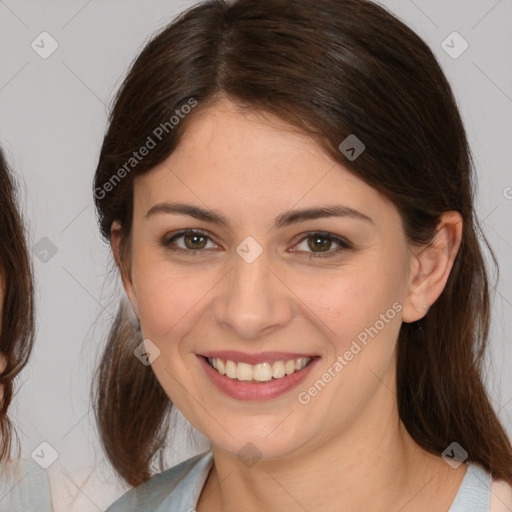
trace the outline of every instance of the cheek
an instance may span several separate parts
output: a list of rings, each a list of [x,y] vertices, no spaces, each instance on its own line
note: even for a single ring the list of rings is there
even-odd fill
[[[164,256],[155,254],[154,248],[134,253],[132,271],[135,292],[143,335],[156,343],[161,350],[170,350],[174,347],[169,341],[180,336],[186,329],[190,329],[190,324],[204,306],[209,291],[218,279],[213,272],[200,271],[192,265],[190,266],[172,264]]]
[[[358,408],[368,402],[388,373],[393,361],[395,346],[401,323],[401,299],[398,277],[389,272],[384,274],[379,268],[368,265],[357,268],[353,267],[330,278],[315,279],[316,287],[298,289],[300,284],[296,284],[297,295],[304,298],[305,308],[313,312],[316,326],[323,326],[324,340],[328,340],[324,362],[310,378],[310,387],[305,386],[301,389],[310,397],[316,397],[316,381],[333,382],[314,402],[319,415],[329,415],[331,410],[345,411],[347,417],[355,410],[353,405],[347,404],[347,396],[351,396]],[[312,388],[314,394],[308,395]]]
[[[379,321],[381,313],[385,315],[386,325],[397,316],[393,304],[401,300],[398,278],[376,266],[362,264],[342,268],[339,272],[325,273],[307,277],[297,275],[291,287],[306,307],[303,311],[311,311],[313,321],[318,325],[322,325],[324,333],[333,343],[337,352],[344,349],[354,339],[367,328]],[[381,327],[380,321],[376,327]]]
[[[145,337],[161,340],[165,338],[172,337],[174,332],[180,331],[187,322],[187,317],[193,315],[194,307],[198,307],[201,300],[208,288],[204,285],[204,281],[199,284],[195,278],[180,275],[168,274],[147,272],[137,288],[137,294],[141,324]]]

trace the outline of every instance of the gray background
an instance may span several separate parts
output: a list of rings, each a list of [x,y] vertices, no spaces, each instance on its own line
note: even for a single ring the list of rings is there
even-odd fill
[[[107,108],[129,65],[148,37],[194,1],[78,0],[0,0],[0,141],[10,163],[20,178],[22,196],[30,225],[37,284],[38,328],[37,344],[31,362],[20,380],[21,388],[13,403],[12,414],[18,427],[23,457],[29,458],[40,442],[49,442],[59,457],[48,469],[56,512],[72,510],[83,512],[104,510],[123,490],[101,455],[90,407],[89,387],[95,362],[108,324],[117,304],[111,294],[120,292],[118,280],[108,277],[110,254],[98,236],[92,198],[92,179],[106,124]],[[512,0],[493,0],[399,0],[381,2],[418,33],[433,49],[455,90],[475,158],[479,178],[477,212],[501,264],[501,276],[493,300],[492,339],[487,384],[508,432],[512,434],[512,375],[512,350],[510,342],[512,307],[512,231],[510,225],[512,209],[512,173],[510,169],[512,132],[512,34]],[[446,53],[440,44],[455,30],[469,43],[469,48],[455,60]],[[60,45],[51,56],[43,60],[30,46],[46,30]],[[169,458],[170,464],[184,459],[207,446],[190,444],[181,433]],[[48,244],[48,238],[58,252],[45,256],[40,248]],[[456,51],[461,43],[447,40]]]

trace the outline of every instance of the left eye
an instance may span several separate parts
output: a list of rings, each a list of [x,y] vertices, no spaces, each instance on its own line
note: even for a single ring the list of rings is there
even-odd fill
[[[317,257],[329,257],[344,250],[350,249],[352,248],[351,244],[347,241],[326,233],[317,232],[315,233],[308,233],[297,245],[297,247],[305,243],[310,250],[311,248],[310,258]],[[334,250],[330,250],[333,244],[338,244],[338,248]]]

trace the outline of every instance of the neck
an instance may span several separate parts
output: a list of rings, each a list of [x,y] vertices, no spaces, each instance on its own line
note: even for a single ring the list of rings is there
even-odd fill
[[[398,510],[423,510],[423,506],[443,503],[446,510],[451,503],[465,472],[463,466],[457,474],[439,457],[427,453],[414,442],[399,419],[396,403],[396,395],[383,383],[373,402],[348,429],[331,436],[323,435],[289,457],[276,459],[262,459],[249,468],[234,455],[214,446],[214,465],[201,495],[198,510],[229,512],[242,509],[247,512],[283,510],[302,512],[306,510],[321,510],[325,512],[363,510],[381,511]]]

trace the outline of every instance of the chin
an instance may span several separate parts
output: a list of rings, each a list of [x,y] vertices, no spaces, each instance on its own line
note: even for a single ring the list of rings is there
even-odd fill
[[[294,454],[304,443],[304,431],[291,429],[289,424],[285,433],[286,437],[283,437],[283,431],[276,427],[276,421],[261,423],[253,420],[251,426],[249,421],[235,422],[223,426],[231,433],[232,437],[222,429],[220,437],[218,430],[214,435],[208,436],[214,449],[229,453],[243,460],[247,458],[252,459],[273,460],[286,458]]]

